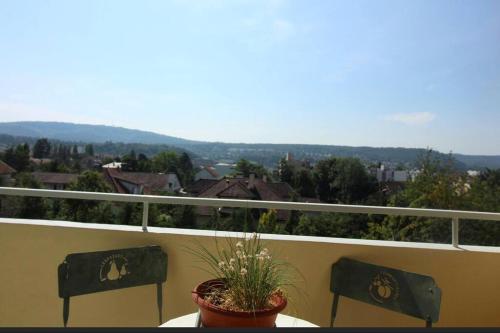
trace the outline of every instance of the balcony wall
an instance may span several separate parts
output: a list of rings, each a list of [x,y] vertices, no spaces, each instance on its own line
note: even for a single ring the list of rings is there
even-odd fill
[[[167,282],[164,291],[164,318],[168,319],[195,311],[197,307],[191,302],[190,291],[199,282],[207,278],[206,274],[196,268],[196,260],[182,248],[196,240],[207,246],[212,246],[214,231],[151,228],[145,233],[138,227],[88,224],[68,222],[0,219],[0,326],[62,326],[62,300],[58,298],[57,283],[57,267],[68,253],[105,250],[156,244],[161,246],[169,257]],[[301,294],[293,293],[286,312],[322,326],[328,326],[332,299],[329,289],[331,265],[342,256],[432,276],[442,289],[441,318],[437,326],[500,326],[500,248],[466,246],[456,249],[449,245],[356,240],[329,238],[271,235],[262,235],[268,240],[270,249],[284,259],[288,260],[303,274],[304,282],[298,284]],[[69,326],[157,326],[156,290],[154,286],[144,286],[71,298]],[[422,321],[341,297],[336,326],[423,326]],[[228,234],[217,232],[218,238]]]

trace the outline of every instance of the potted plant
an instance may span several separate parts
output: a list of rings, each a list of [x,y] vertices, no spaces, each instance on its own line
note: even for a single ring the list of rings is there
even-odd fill
[[[274,258],[265,246],[258,235],[254,233],[251,237],[240,239],[226,238],[226,246],[222,248],[216,239],[216,251],[212,253],[206,247],[199,245],[197,249],[190,251],[200,258],[208,267],[214,278],[197,285],[192,292],[193,301],[200,307],[201,322],[204,327],[274,327],[277,314],[286,307],[287,303],[284,288],[290,284],[290,265]]]

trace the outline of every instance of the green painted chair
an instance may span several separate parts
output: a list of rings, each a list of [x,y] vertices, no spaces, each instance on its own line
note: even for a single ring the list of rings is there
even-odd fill
[[[346,258],[342,258],[332,266],[331,281],[330,289],[334,296],[331,314],[331,326],[333,326],[337,313],[340,295],[342,296],[425,320],[427,328],[439,320],[441,296],[441,291],[432,277],[362,262]]]
[[[63,298],[63,320],[65,328],[68,322],[70,297],[105,291],[132,287],[152,284],[156,284],[157,303],[159,314],[159,322],[162,323],[162,284],[166,281],[167,267],[167,256],[159,246],[147,246],[143,247],[84,253],[76,253],[67,255],[63,263],[58,266],[59,297]]]

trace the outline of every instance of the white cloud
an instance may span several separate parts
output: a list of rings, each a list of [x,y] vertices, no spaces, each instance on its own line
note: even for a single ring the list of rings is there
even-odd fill
[[[389,121],[400,123],[408,125],[421,125],[429,123],[435,119],[436,115],[432,113],[428,112],[415,112],[413,113],[397,113],[386,116],[385,119]]]

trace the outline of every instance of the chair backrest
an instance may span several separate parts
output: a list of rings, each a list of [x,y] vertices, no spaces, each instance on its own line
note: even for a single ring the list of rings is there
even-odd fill
[[[63,321],[66,328],[69,315],[69,300],[71,296],[75,296],[117,289],[153,284],[157,285],[157,300],[160,325],[162,321],[162,283],[166,281],[167,267],[167,256],[159,246],[147,246],[145,247],[133,248],[94,252],[69,254],[58,268],[59,296],[64,299],[63,308]]]
[[[332,266],[331,283],[330,290],[335,294],[332,308],[331,327],[335,319],[340,295],[346,297],[418,318],[425,320],[427,328],[439,320],[441,292],[432,277],[362,262],[346,258],[342,258]]]

